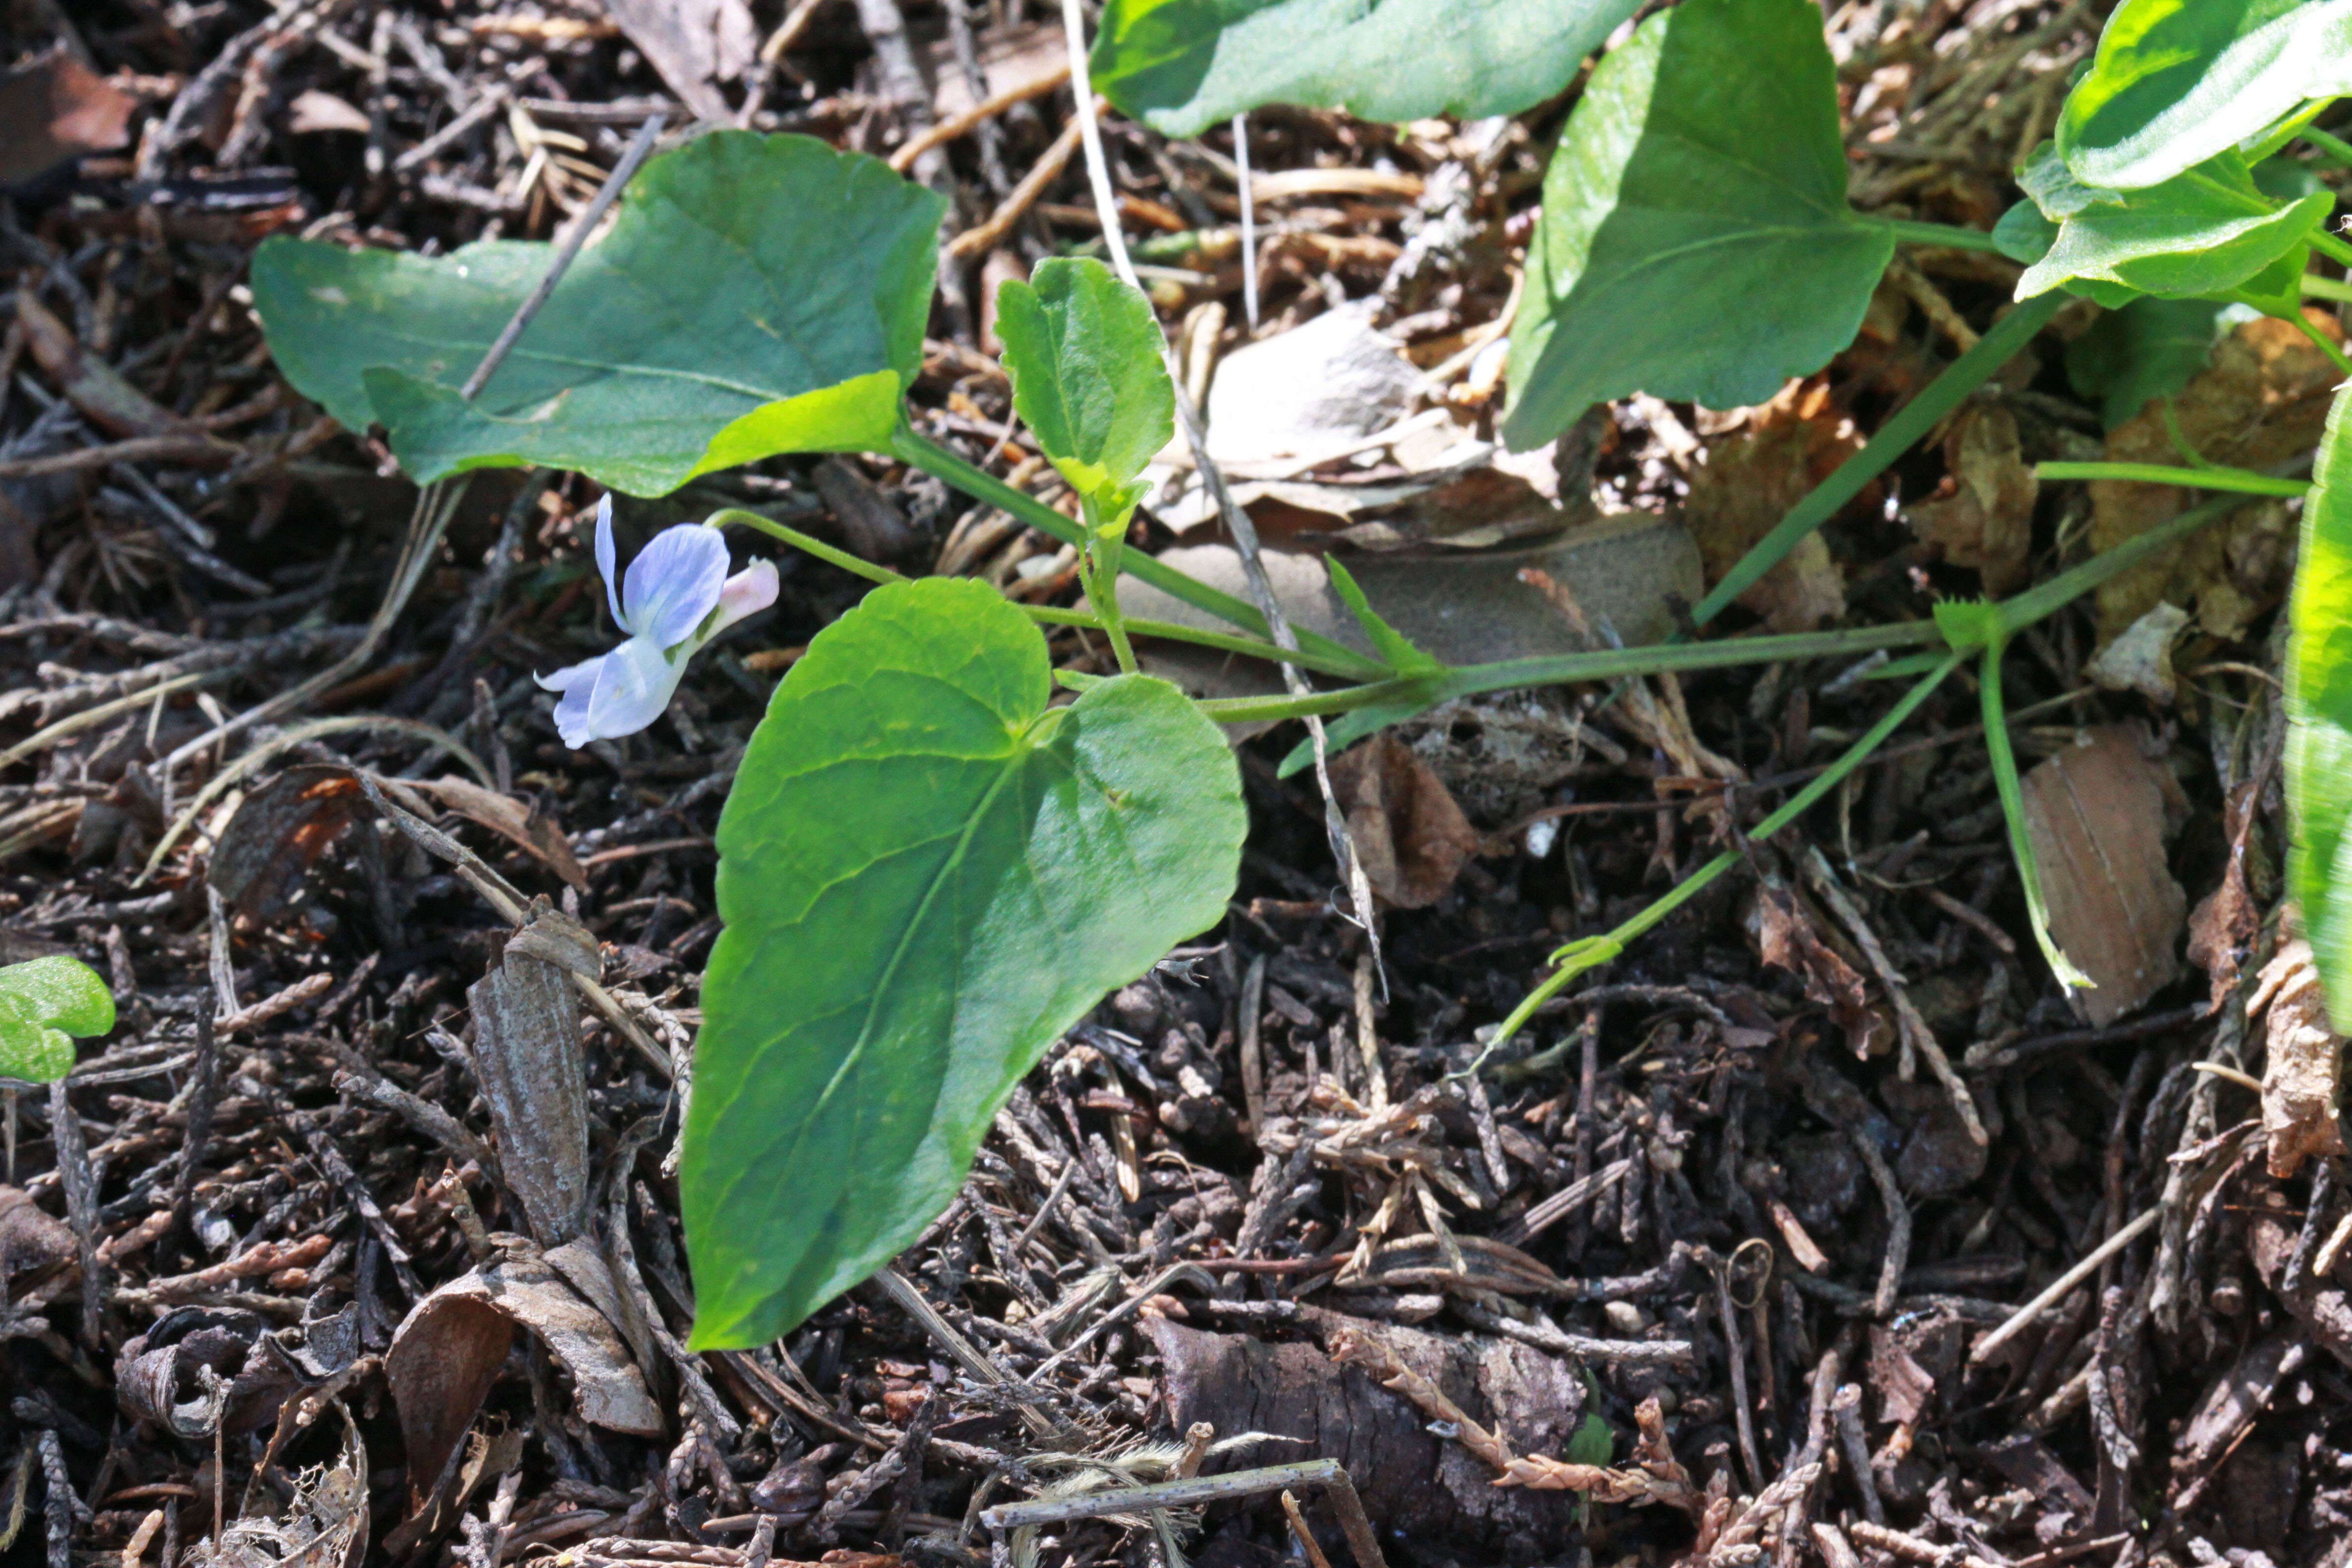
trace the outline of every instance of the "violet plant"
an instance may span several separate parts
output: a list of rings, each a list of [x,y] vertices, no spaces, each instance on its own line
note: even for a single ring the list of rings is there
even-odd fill
[[[1919,678],[1861,737],[1747,836],[1765,840],[1829,794],[1970,657],[1983,661],[1989,731],[2000,735],[1998,660],[2011,636],[2227,512],[2213,501],[2001,604],[1867,628],[1703,640],[1450,668],[1411,644],[1349,593],[1372,656],[1312,635],[1277,647],[1257,609],[1126,545],[1142,464],[1167,439],[1172,397],[1150,305],[1093,261],[1049,262],[1000,301],[1014,405],[1081,504],[1073,519],[986,473],[918,430],[903,399],[919,373],[941,201],[875,161],[805,138],[716,132],[647,163],[610,232],[560,279],[497,374],[469,397],[459,383],[545,268],[545,246],[490,241],[436,259],[273,238],[253,263],[254,299],[287,377],[352,429],[376,424],[420,481],[492,465],[564,466],[628,493],[665,494],[695,475],[790,451],[870,451],[921,468],[1081,552],[1087,608],[1019,605],[975,581],[901,578],[742,508],[659,534],[617,580],[607,503],[595,548],[621,646],[544,678],[566,743],[625,735],[656,720],[696,650],[776,592],[770,563],[730,574],[723,527],[758,531],[877,582],[863,604],[819,633],[778,687],[743,758],[718,830],[719,937],[707,971],[681,1178],[700,1348],[764,1343],[888,1260],[950,1201],[994,1112],[1050,1044],[1108,993],[1223,916],[1246,826],[1236,765],[1216,722],[1329,716],[1335,745],[1452,699],[1511,689],[1913,649],[1880,673]],[[2030,266],[2016,305],[1717,584],[1692,616],[1701,628],[1995,374],[2074,294],[2125,311],[2141,301],[2232,301],[2302,321],[2301,297],[2352,289],[2307,271],[2313,255],[2352,263],[2326,222],[2333,200],[2280,152],[2294,140],[2352,161],[2311,119],[2352,77],[2337,0],[2280,9],[2256,0],[2125,0],[1995,236],[1860,213],[1846,204],[1832,65],[1811,0],[1688,0],[1643,22],[1589,78],[1553,155],[1513,343],[1505,435],[1521,448],[1549,442],[1593,402],[1637,390],[1717,404],[1758,401],[1845,345],[1896,243],[2000,247]],[[1384,113],[1513,112],[1559,90],[1630,0],[1465,7],[1414,4],[1349,25],[1344,45],[1272,56],[1323,0],[1252,0],[1209,9],[1113,0],[1092,63],[1120,107],[1179,135],[1276,97]],[[1201,703],[1134,668],[1131,639],[1157,636],[1299,667],[1327,682],[1304,693]],[[2298,589],[2296,702],[2352,734],[2340,594]],[[1733,845],[1630,921],[1570,942],[1500,1033],[1741,861]],[[2348,843],[2352,743],[2293,753],[2299,811],[2315,845]],[[1232,624],[1217,633],[1121,616],[1118,578],[1131,574]],[[1052,669],[1041,623],[1096,628],[1118,658],[1110,678]],[[2301,882],[2325,931],[2350,931],[2321,858]],[[2274,494],[2279,478],[2184,466],[2182,484]],[[2341,556],[2351,528],[2330,505],[2306,517]],[[2352,967],[2351,938],[2315,935],[2324,963]],[[2147,477],[2075,464],[2045,478]],[[2053,971],[2070,973],[2029,895]]]

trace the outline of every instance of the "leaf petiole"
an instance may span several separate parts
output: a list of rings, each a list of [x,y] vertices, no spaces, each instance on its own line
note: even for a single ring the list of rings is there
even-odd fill
[[[1868,225],[1892,234],[1901,243],[2000,253],[2000,247],[1991,232],[1926,221],[1884,217],[1873,214],[1857,212],[1854,216]]]
[[[2127,481],[2163,483],[2186,488],[2297,499],[2307,492],[2310,481],[2273,476],[2245,469],[2216,466],[2192,467],[2143,463],[2092,461],[2084,462],[2048,461],[2033,465],[2035,478],[2044,480]]]
[[[2325,156],[2329,162],[2347,169],[2352,169],[2352,144],[2328,132],[2305,124],[2294,133]]]
[[[2339,302],[2352,301],[2352,281],[2329,278],[2322,274],[2306,272],[2298,280],[2301,292],[2306,296]]]

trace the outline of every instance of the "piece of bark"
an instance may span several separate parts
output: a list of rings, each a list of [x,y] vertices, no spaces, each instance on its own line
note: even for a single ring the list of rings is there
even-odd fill
[[[1567,1493],[1495,1486],[1495,1470],[1461,1445],[1431,1433],[1420,1410],[1358,1369],[1340,1365],[1312,1343],[1268,1344],[1252,1337],[1202,1331],[1148,1315],[1142,1324],[1163,1362],[1161,1391],[1170,1419],[1179,1431],[1206,1420],[1221,1433],[1259,1432],[1299,1440],[1276,1446],[1280,1459],[1333,1458],[1344,1464],[1375,1523],[1413,1535],[1495,1541],[1522,1530],[1561,1540],[1577,1515],[1577,1502]],[[1387,1345],[1475,1419],[1494,1429],[1520,1453],[1563,1455],[1581,1418],[1585,1391],[1573,1370],[1532,1347],[1511,1342],[1434,1335],[1308,1309],[1305,1320],[1327,1331],[1344,1328]],[[1253,1455],[1231,1462],[1238,1466],[1267,1461]]]
[[[580,1029],[580,1003],[571,977],[596,978],[600,971],[598,944],[583,926],[540,900],[531,919],[468,991],[475,1026],[475,1063],[491,1117],[503,1179],[520,1202],[534,1238],[549,1248],[571,1241],[584,1228],[589,1201],[585,1061]]]
[[[2179,974],[2188,899],[2167,865],[2165,844],[2180,792],[2168,771],[2147,755],[2145,731],[2137,725],[2107,725],[2084,731],[2080,741],[2029,771],[2021,781],[2024,819],[2038,860],[2052,934],[2067,956],[2095,985],[2072,994],[2074,1009],[2093,1026],[2104,1026],[2141,1005]]]

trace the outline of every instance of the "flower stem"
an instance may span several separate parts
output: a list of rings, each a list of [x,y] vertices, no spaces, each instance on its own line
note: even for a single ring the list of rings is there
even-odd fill
[[[2085,462],[2050,461],[2034,464],[2033,471],[2037,479],[2047,480],[2105,480],[2154,482],[2195,489],[2258,495],[2294,498],[2306,494],[2310,482],[2227,467],[2187,467],[2145,463],[2089,461]]]
[[[890,454],[1071,545],[1083,545],[1083,525],[989,474],[902,422],[890,438]],[[1122,571],[1181,601],[1264,637],[1267,633],[1265,618],[1255,607],[1140,552],[1129,552],[1122,563]],[[1386,666],[1326,637],[1301,627],[1297,634],[1302,649],[1317,654],[1339,672],[1358,679],[1381,680],[1391,674]]]
[[[2352,246],[2323,226],[2315,229],[2305,237],[2314,249],[2347,267],[2352,268]]]
[[[1719,854],[1640,912],[1604,935],[1567,944],[1553,955],[1557,970],[1527,995],[1504,1021],[1488,1050],[1498,1048],[1514,1037],[1540,1006],[1577,975],[1614,957],[1630,942],[1663,921],[1668,915],[1745,858],[1742,849],[1736,848]],[[1954,652],[1927,675],[1831,765],[1747,834],[1750,843],[1764,843],[1822,798],[1889,737],[1961,663],[1964,656]]]
[[[2352,281],[2330,278],[2321,274],[2305,272],[2298,280],[2302,293],[2307,296],[2336,301],[2352,301]]]
[[[1703,626],[1797,547],[1803,538],[1823,524],[2028,343],[2071,297],[2055,289],[2015,306],[1971,347],[1886,422],[1869,442],[1807,495],[1771,531],[1755,544],[1693,611],[1694,623]]]

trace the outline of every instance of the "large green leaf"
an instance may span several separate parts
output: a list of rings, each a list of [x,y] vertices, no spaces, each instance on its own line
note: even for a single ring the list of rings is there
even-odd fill
[[[898,417],[900,394],[919,369],[943,199],[893,174],[885,164],[803,136],[716,132],[649,162],[627,192],[611,231],[581,254],[478,397],[468,404],[458,390],[550,262],[550,245],[486,241],[436,258],[273,237],[255,256],[251,287],[272,349],[289,380],[350,429],[383,423],[395,454],[420,482],[476,467],[535,464],[575,469],[631,494],[663,494],[694,475],[783,451],[881,448]]]
[[[2175,395],[2209,364],[2216,336],[2218,313],[2226,307],[2210,300],[2141,299],[2105,314],[2068,347],[2064,363],[2076,393],[2101,401],[2105,426],[2111,429],[2136,416],[2152,399]]]
[[[2315,462],[2314,489],[2306,500],[2292,597],[2285,680],[2289,725],[2284,756],[2292,839],[2288,879],[2316,960],[2332,1019],[2352,1019],[2352,393],[2338,392]]]
[[[2104,27],[2092,68],[2070,91],[2056,128],[2057,144],[2074,172],[2088,184],[2125,190],[2158,184],[2223,152],[2252,141],[2309,100],[2352,92],[2352,0],[2124,0]]]
[[[904,1248],[951,1198],[993,1113],[1049,1044],[1104,995],[1220,918],[1234,886],[1245,820],[1235,764],[1217,729],[1171,685],[1142,676],[1113,678],[1050,711],[1047,651],[1036,627],[984,584],[930,579],[883,586],[819,636],[782,683],[748,748],[719,828],[718,908],[725,924],[708,969],[681,1184],[701,1347],[742,1347],[770,1341]]]
[[[1041,449],[1077,492],[1096,500],[1105,519],[1124,519],[1143,492],[1130,482],[1168,443],[1173,433],[1173,389],[1163,361],[1161,331],[1149,300],[1097,260],[1055,258],[1040,263],[1029,283],[1009,279],[999,289],[997,327],[1016,411],[1035,435]]]
[[[1402,121],[1446,113],[1465,118],[1517,112],[1565,89],[1585,58],[1637,7],[1635,0],[1107,0],[1090,61],[1092,79],[1121,110],[1170,136],[1190,137],[1237,113],[1271,102],[1339,109],[1367,120]]]
[[[2015,296],[2021,300],[2056,287],[2101,282],[2170,298],[2227,295],[2294,248],[2328,216],[2333,198],[2322,190],[2290,198],[2265,193],[2238,153],[2226,151],[2157,186],[2115,191],[2080,184],[2046,143],[2020,173],[2021,184],[2059,229],[2048,250],[2021,275]]]
[[[1761,402],[1792,375],[1810,373],[1851,342],[1893,247],[1888,232],[1862,219],[1849,207],[1833,79],[1818,7],[1805,0],[1689,0],[1649,20],[1598,66],[1568,123],[1546,176],[1542,208],[1511,343],[1506,440],[1521,451],[1552,440],[1592,404],[1638,390],[1719,408]]]
[[[75,1058],[72,1037],[103,1036],[115,1026],[115,1006],[106,983],[86,964],[69,956],[51,956],[0,967],[0,1076],[43,1083],[62,1077],[72,1068]]]

